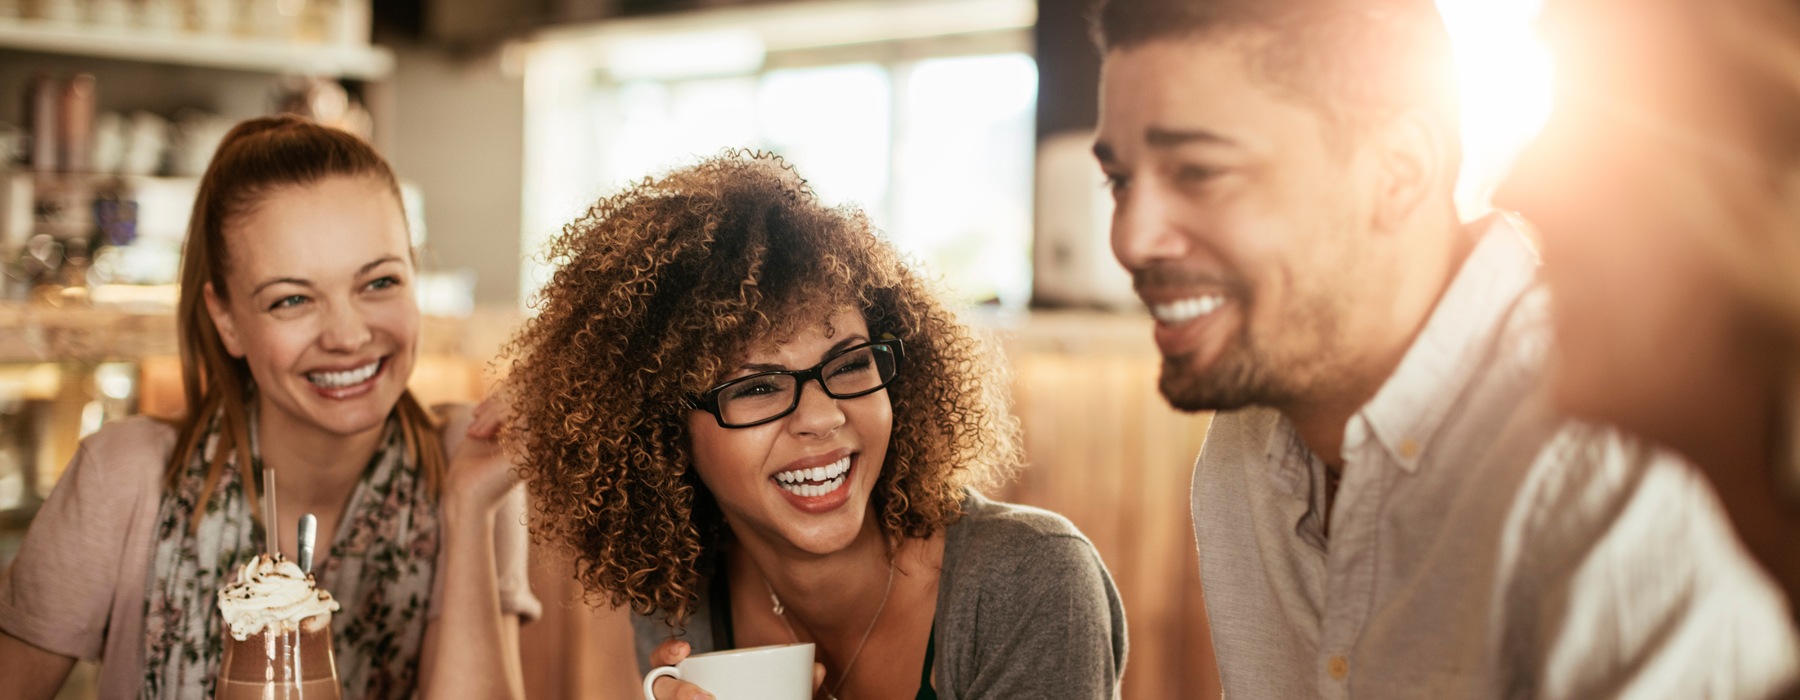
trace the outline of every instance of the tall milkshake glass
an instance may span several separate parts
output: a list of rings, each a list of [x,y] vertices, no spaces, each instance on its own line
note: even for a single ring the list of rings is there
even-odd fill
[[[333,655],[330,625],[331,612],[340,608],[327,592],[317,588],[311,576],[283,557],[262,555],[242,567],[238,581],[220,590],[220,608],[228,628],[215,695],[216,700],[274,700],[279,699],[338,700],[341,696]]]

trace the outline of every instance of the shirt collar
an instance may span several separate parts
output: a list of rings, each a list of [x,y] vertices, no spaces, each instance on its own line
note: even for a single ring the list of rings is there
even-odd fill
[[[1523,221],[1509,215],[1495,214],[1468,226],[1469,233],[1481,236],[1394,372],[1346,428],[1345,447],[1373,439],[1406,471],[1414,471],[1442,422],[1484,363],[1509,310],[1535,281],[1539,259]]]
[[[1311,477],[1308,471],[1311,453],[1301,440],[1288,419],[1273,409],[1257,408],[1266,436],[1264,445],[1266,462],[1271,466],[1267,473],[1279,491],[1289,496],[1303,500],[1307,497]]]

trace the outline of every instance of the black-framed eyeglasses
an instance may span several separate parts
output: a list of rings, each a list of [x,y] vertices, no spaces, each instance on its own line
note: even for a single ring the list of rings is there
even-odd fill
[[[722,428],[747,428],[777,420],[796,410],[805,382],[816,380],[830,398],[842,400],[869,395],[888,386],[897,375],[903,352],[902,341],[889,337],[845,348],[810,369],[761,372],[725,382],[706,391],[693,400],[693,407],[713,414]]]

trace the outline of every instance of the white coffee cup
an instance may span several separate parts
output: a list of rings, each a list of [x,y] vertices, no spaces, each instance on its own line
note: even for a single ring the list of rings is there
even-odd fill
[[[812,696],[814,645],[810,643],[765,646],[721,651],[692,655],[675,665],[655,668],[646,675],[643,686],[646,700],[655,700],[652,688],[657,679],[667,676],[696,685],[710,693],[718,700],[809,700]]]

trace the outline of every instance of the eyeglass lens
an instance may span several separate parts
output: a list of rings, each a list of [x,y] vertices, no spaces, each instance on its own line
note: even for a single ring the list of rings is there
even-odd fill
[[[716,396],[720,417],[725,424],[742,425],[769,419],[792,410],[798,405],[799,379],[791,374],[764,374],[750,376],[728,385]],[[892,349],[884,345],[867,345],[830,358],[816,369],[828,394],[839,399],[852,398],[878,390],[894,377],[897,365]]]

